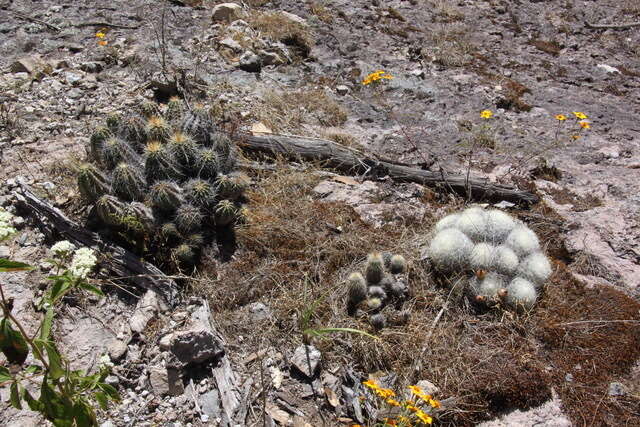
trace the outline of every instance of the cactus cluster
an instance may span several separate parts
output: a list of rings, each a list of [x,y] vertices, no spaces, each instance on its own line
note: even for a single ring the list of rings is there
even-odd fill
[[[486,210],[480,207],[471,207],[459,213],[455,213],[442,218],[436,225],[429,247],[429,255],[434,268],[443,273],[461,273],[469,275],[467,291],[474,302],[488,306],[503,303],[517,309],[531,309],[538,298],[540,290],[552,273],[551,264],[540,248],[540,243],[536,234],[522,222],[499,210],[493,209]]]
[[[406,322],[406,313],[401,311],[403,303],[406,298],[408,290],[405,274],[407,267],[405,258],[401,255],[392,255],[388,253],[381,253],[375,252],[368,255],[364,273],[358,272],[351,273],[347,280],[348,289],[347,310],[349,314],[358,316],[367,315],[370,323],[377,331],[383,328],[388,324],[390,319],[402,319]],[[392,313],[391,307],[399,313]],[[391,315],[389,320],[386,315]]]
[[[79,191],[85,201],[92,206],[92,215],[99,225],[119,235],[126,234],[131,242],[144,240],[146,246],[162,250],[181,266],[194,266],[197,262],[202,246],[214,242],[216,227],[232,227],[242,216],[243,193],[246,183],[234,170],[236,162],[236,148],[224,133],[217,131],[212,118],[205,108],[198,107],[188,110],[179,98],[172,98],[165,107],[146,100],[128,115],[112,114],[108,116],[105,126],[99,127],[90,138],[88,162],[79,166],[77,176]]]

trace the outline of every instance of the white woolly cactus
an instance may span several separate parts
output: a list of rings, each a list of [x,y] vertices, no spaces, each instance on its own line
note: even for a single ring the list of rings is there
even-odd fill
[[[443,218],[436,224],[428,252],[433,266],[442,273],[454,273],[473,274],[469,280],[469,290],[473,300],[478,303],[489,305],[502,301],[515,308],[531,309],[538,298],[538,291],[550,277],[552,270],[550,262],[541,250],[539,240],[535,233],[522,222],[499,210],[493,209],[486,210],[479,207],[471,207],[459,213],[452,214]]]

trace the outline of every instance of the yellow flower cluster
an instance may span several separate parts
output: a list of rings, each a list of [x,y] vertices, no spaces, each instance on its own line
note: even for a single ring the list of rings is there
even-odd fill
[[[489,119],[493,117],[493,115],[492,111],[488,110],[483,110],[480,114],[481,118],[488,119]]]
[[[402,408],[408,416],[400,415],[395,419],[385,418],[385,426],[396,426],[398,425],[409,426],[413,425],[411,420],[413,416],[420,424],[429,425],[433,424],[433,419],[428,413],[423,410],[422,406],[427,404],[433,408],[438,408],[442,405],[430,395],[424,393],[420,387],[413,385],[408,387],[411,391],[413,395],[417,396],[421,402],[410,400],[399,401],[392,398],[396,396],[393,390],[380,387],[374,380],[367,380],[362,383],[374,392],[388,405]]]
[[[389,79],[387,80],[393,79],[393,76],[389,74],[382,70],[378,70],[366,76],[364,80],[362,82],[363,85],[368,85],[375,82],[385,79]]]
[[[573,112],[574,117],[575,116],[577,124],[580,126],[579,132],[585,129],[590,129],[591,127],[590,122],[584,121],[589,117],[585,113],[581,112]],[[555,119],[560,123],[565,122],[569,118],[563,114],[556,114]],[[570,136],[573,140],[577,140],[581,137],[578,133]]]
[[[107,42],[109,41],[105,40],[106,34],[106,29],[102,29],[95,33],[96,38],[98,38],[98,44],[101,46],[105,46],[109,43]]]

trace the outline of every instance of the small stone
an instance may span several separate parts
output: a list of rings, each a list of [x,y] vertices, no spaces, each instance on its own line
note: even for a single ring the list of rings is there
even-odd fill
[[[42,272],[48,272],[53,268],[53,264],[50,264],[52,263],[45,261],[43,261],[39,263],[39,267]]]
[[[422,389],[422,391],[431,396],[436,395],[440,391],[438,387],[431,382],[427,380],[420,380],[422,381],[418,381],[416,385]]]
[[[11,221],[12,226],[19,229],[20,228],[22,228],[25,224],[25,219],[22,217],[18,216],[14,216]]]
[[[618,382],[613,382],[609,384],[608,392],[609,396],[622,396],[626,395],[626,389],[624,385]]]
[[[116,376],[114,375],[110,375],[105,378],[105,383],[114,387],[118,386],[120,382],[119,378]]]
[[[4,258],[6,259],[10,257],[11,252],[9,247],[7,246],[0,246],[0,258]]]
[[[41,61],[39,56],[32,56],[28,57],[22,58],[18,60],[11,64],[10,69],[11,73],[16,73],[25,72],[31,74],[36,70]]]
[[[108,347],[107,351],[112,361],[116,361],[121,359],[125,355],[128,350],[128,346],[125,342],[118,340],[114,340]]]
[[[291,21],[299,24],[303,26],[308,26],[308,25],[307,21],[303,18],[299,16],[289,12],[283,11],[281,11],[280,14]]]
[[[71,99],[78,99],[82,97],[83,96],[83,92],[79,89],[77,88],[73,88],[67,92],[67,96]]]
[[[66,82],[71,85],[75,85],[79,84],[82,79],[82,75],[76,73],[70,72],[65,72],[64,75]]]
[[[76,43],[70,43],[66,46],[69,51],[73,53],[77,53],[82,51],[84,50],[84,46],[80,44]]]
[[[338,85],[336,88],[336,92],[340,95],[345,95],[350,92],[348,86],[344,85]]]
[[[212,11],[212,22],[230,22],[234,20],[239,19],[242,15],[242,7],[235,3],[223,3],[214,7]]]
[[[260,302],[254,302],[248,306],[249,311],[251,320],[255,321],[259,321],[264,320],[270,318],[272,314],[271,310],[267,306]]]
[[[114,423],[110,421],[107,421],[100,424],[100,427],[117,427]]]
[[[319,366],[321,359],[321,352],[313,346],[300,345],[295,351],[291,361],[294,367],[308,378],[313,378]]]
[[[259,52],[262,63],[262,64],[267,65],[279,65],[285,63],[279,55],[275,53],[262,50]]]
[[[80,65],[80,69],[88,73],[97,73],[101,72],[104,68],[104,64],[101,62],[96,61],[92,61],[90,62],[85,62]]]
[[[246,51],[240,58],[238,66],[241,70],[249,72],[260,72],[262,64],[259,56],[254,53],[250,51]]]
[[[172,334],[167,334],[162,337],[159,341],[159,345],[160,349],[164,351],[168,351],[170,349],[173,336]]]
[[[243,50],[240,44],[235,40],[229,37],[220,41],[219,44],[222,47],[228,48],[235,52],[239,52]]]
[[[169,386],[167,372],[166,368],[157,367],[153,367],[149,369],[149,382],[153,391],[156,396],[164,396],[169,394]]]
[[[181,363],[186,365],[192,363],[196,364],[215,359],[224,353],[224,349],[222,345],[218,340],[211,332],[203,330],[197,330],[193,331],[185,331],[174,334],[171,344],[171,351]]]
[[[572,374],[571,373],[567,373],[565,376],[565,381],[568,382],[573,382],[574,378]]]
[[[54,190],[56,187],[57,186],[53,183],[49,181],[46,181],[41,184],[41,185],[45,190],[50,191]]]

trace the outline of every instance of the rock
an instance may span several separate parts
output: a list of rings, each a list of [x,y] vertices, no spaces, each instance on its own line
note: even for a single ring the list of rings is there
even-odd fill
[[[216,390],[212,390],[205,393],[199,396],[199,400],[201,409],[203,413],[211,418],[215,419],[221,417],[221,404],[219,398],[218,392]]]
[[[251,51],[247,51],[241,55],[238,66],[241,70],[249,72],[260,72],[262,64],[260,57]]]
[[[172,334],[167,334],[162,337],[159,341],[159,346],[161,350],[166,351],[170,349],[173,336]]]
[[[45,190],[49,191],[53,191],[56,187],[57,186],[53,183],[49,181],[44,181],[46,182],[41,183],[41,185]]]
[[[0,246],[0,258],[9,258],[11,254],[10,248],[7,246]]]
[[[25,72],[31,74],[39,67],[42,63],[40,56],[35,55],[33,56],[25,57],[18,60],[11,64],[10,71],[13,73]]]
[[[81,81],[83,76],[77,73],[69,72],[65,72],[64,75],[66,82],[71,85],[78,85]]]
[[[295,351],[291,361],[292,365],[300,372],[308,378],[313,378],[319,366],[321,359],[321,353],[313,346],[300,345]]]
[[[210,331],[202,330],[194,330],[192,331],[183,331],[174,334],[171,344],[171,351],[180,362],[185,365],[202,363],[208,361],[218,358],[224,354],[224,349],[218,339]]]
[[[119,385],[120,381],[118,377],[114,375],[110,375],[105,378],[105,383],[115,387],[118,385]]]
[[[240,44],[235,40],[229,37],[227,37],[219,42],[219,46],[230,49],[235,52],[239,52],[243,50]]]
[[[624,385],[618,382],[613,382],[609,384],[608,393],[608,395],[613,397],[616,396],[622,396],[626,395],[626,389]]]
[[[307,21],[303,18],[290,12],[282,11],[279,13],[284,17],[291,21],[299,24],[303,26],[308,26],[308,25]]]
[[[164,396],[169,394],[169,383],[168,376],[166,368],[158,367],[149,368],[149,382],[153,391],[156,396]]]
[[[260,302],[254,302],[248,306],[250,317],[252,321],[261,321],[272,317],[272,313],[269,307]]]
[[[528,427],[532,426],[543,427],[569,427],[573,424],[562,412],[562,403],[554,393],[552,400],[540,406],[526,410],[515,410],[500,417],[494,420],[479,424],[478,427]]]
[[[439,388],[429,381],[427,380],[421,380],[416,383],[416,385],[422,389],[425,393],[430,395],[433,396],[437,394],[440,391]]]
[[[76,43],[70,43],[66,45],[66,46],[69,51],[73,53],[77,53],[82,51],[84,50],[84,46],[80,44]]]
[[[110,421],[106,421],[106,422],[100,424],[100,427],[118,427],[114,423]]]
[[[129,321],[129,324],[132,332],[138,333],[142,333],[145,329],[149,321],[155,317],[159,311],[159,302],[157,294],[149,289],[139,301],[134,312]]]
[[[339,85],[336,87],[336,91],[338,94],[343,96],[349,93],[349,87],[345,85]]]
[[[14,216],[11,221],[12,226],[18,229],[22,228],[23,227],[25,223],[25,219],[23,217],[19,216]]]
[[[119,340],[114,340],[107,346],[107,351],[112,361],[116,361],[120,360],[127,352],[128,348],[127,343]]]
[[[223,3],[214,7],[212,11],[212,22],[230,22],[240,18],[242,15],[242,7],[235,3]]]
[[[83,71],[90,73],[97,73],[101,72],[104,68],[104,63],[97,61],[91,61],[89,62],[85,62],[80,65],[80,69]]]
[[[279,65],[285,63],[279,55],[275,53],[262,50],[260,51],[259,52],[260,58],[263,65]]]
[[[618,73],[619,75],[620,71],[617,68],[610,66],[606,64],[597,64],[597,68],[599,68],[610,74],[614,73]]]

